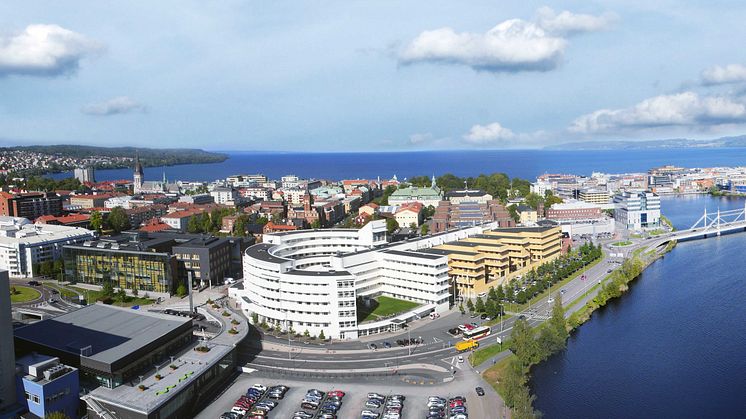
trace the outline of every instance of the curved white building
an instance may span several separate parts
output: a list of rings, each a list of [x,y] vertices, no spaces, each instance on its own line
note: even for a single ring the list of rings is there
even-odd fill
[[[322,331],[327,338],[351,339],[370,334],[396,330],[407,321],[434,311],[442,312],[448,309],[450,291],[447,256],[418,252],[416,250],[481,233],[481,227],[459,230],[416,240],[387,244],[385,220],[371,221],[360,230],[343,229],[302,230],[264,235],[264,242],[247,248],[243,261],[244,282],[231,290],[231,295],[239,300],[248,318],[257,313],[259,321],[302,333],[307,329],[311,335],[317,335]],[[358,297],[374,296],[384,295],[421,304],[413,310],[388,319],[358,324],[356,301]]]

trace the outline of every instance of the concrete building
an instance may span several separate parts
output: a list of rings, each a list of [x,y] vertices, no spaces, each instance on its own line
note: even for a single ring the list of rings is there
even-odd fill
[[[22,354],[44,353],[57,357],[67,365],[78,369],[85,394],[80,398],[86,403],[88,417],[140,419],[193,417],[195,412],[211,402],[222,387],[235,373],[237,366],[236,346],[248,333],[244,321],[234,327],[238,333],[234,335],[223,332],[203,343],[193,338],[192,318],[98,304],[93,304],[51,319],[40,321],[14,330],[17,351]],[[221,319],[224,329],[231,326],[225,319]],[[210,349],[198,352],[197,347]]]
[[[25,218],[7,217],[0,217],[0,269],[7,270],[11,277],[31,277],[38,273],[33,271],[35,265],[44,262],[53,261],[62,257],[63,247],[70,244],[81,243],[94,237],[96,233],[83,228],[49,224],[33,224]]]
[[[546,210],[546,218],[555,221],[566,221],[590,219],[597,219],[602,217],[602,211],[600,205],[579,201],[570,201],[561,203],[553,204],[550,208]]]
[[[386,226],[384,220],[374,220],[358,230],[347,229],[299,230],[264,235],[262,243],[249,247],[244,256],[244,280],[240,287],[231,287],[229,295],[237,299],[249,319],[255,313],[259,319],[282,329],[307,330],[314,336],[323,331],[325,336],[341,339],[353,339],[367,335],[399,330],[406,322],[433,312],[443,312],[450,307],[451,290],[447,256],[417,251],[479,234],[494,227],[495,223],[455,230],[402,242],[386,243]],[[358,316],[360,305],[380,295],[418,303],[416,308],[389,318],[375,321],[363,321]]]
[[[489,288],[504,284],[513,278],[530,270],[541,264],[557,258],[561,253],[561,229],[556,226],[548,227],[523,227],[488,230],[464,239],[420,250],[429,254],[448,256],[449,274],[455,287],[454,294],[467,298],[473,298],[484,292],[488,292]]]
[[[14,350],[14,343],[12,338],[10,338],[13,334],[13,329],[10,294],[9,275],[7,271],[0,271],[0,335],[2,338],[2,343],[0,346],[0,417],[10,414],[10,410],[16,401],[15,363]]]
[[[74,168],[74,177],[82,183],[95,183],[95,176],[93,167],[88,166],[86,167]]]
[[[510,227],[515,226],[515,222],[499,201],[493,200],[483,204],[479,204],[475,202],[462,202],[458,204],[453,204],[449,201],[442,201],[437,207],[433,216],[430,231],[436,233],[445,231],[456,228],[479,225],[484,223],[495,222],[501,227]]]
[[[6,192],[0,192],[0,216],[5,216],[26,218],[32,220],[44,215],[52,215],[57,216],[62,215],[63,205],[62,198],[55,193],[51,192],[33,192],[13,194]]]
[[[629,230],[636,230],[655,229],[660,227],[660,197],[655,193],[644,191],[626,191],[614,196],[615,209],[614,213],[614,217],[619,228]]]
[[[17,385],[18,401],[28,412],[40,418],[44,418],[48,413],[55,412],[63,413],[71,418],[76,418],[79,402],[79,382],[78,369],[61,363],[59,358],[32,353],[20,358],[16,361],[17,376],[16,381]]]
[[[517,205],[516,210],[519,215],[519,222],[523,225],[532,225],[537,223],[538,219],[538,213],[536,209],[525,205]]]
[[[390,195],[388,201],[389,205],[396,206],[410,202],[418,202],[424,205],[425,207],[432,206],[437,208],[439,204],[443,199],[444,195],[441,189],[435,185],[434,177],[430,187],[409,187],[399,188]]]
[[[119,197],[121,195],[110,193],[104,193],[100,194],[93,194],[71,195],[70,198],[70,204],[72,207],[87,208],[101,208],[105,207],[107,201],[113,198]],[[128,202],[131,200],[123,200]]]
[[[489,201],[493,200],[493,196],[489,194],[482,190],[470,190],[466,189],[462,190],[449,191],[446,195],[446,200],[450,201],[452,204],[456,205],[467,202],[470,203],[485,204]]]
[[[215,203],[225,205],[235,205],[240,198],[240,196],[237,190],[231,187],[216,187],[210,191],[210,195],[213,199]]]
[[[213,197],[209,194],[205,193],[206,194],[184,195],[179,197],[178,202],[186,203],[190,204],[201,205],[210,204],[215,202]]]
[[[136,288],[140,293],[148,293],[152,296],[162,296],[167,297],[175,293],[179,285],[185,285],[190,272],[195,286],[210,284],[222,284],[226,276],[234,277],[241,272],[241,261],[242,251],[253,241],[230,237],[219,238],[197,234],[186,234],[165,231],[157,232],[128,231],[116,236],[102,238],[64,247],[65,276],[67,280],[103,287],[104,281],[112,281],[114,287],[129,291]]]
[[[579,200],[592,204],[597,204],[604,205],[609,203],[611,199],[610,193],[606,190],[596,189],[582,189],[579,193]]]
[[[418,202],[409,203],[403,204],[397,209],[394,218],[400,227],[409,227],[412,225],[419,227],[423,220],[423,212],[424,206]]]
[[[105,200],[103,207],[108,209],[112,209],[116,207],[120,207],[124,209],[130,209],[131,207],[129,202],[133,200],[133,196],[127,195],[123,195],[121,196],[113,196]],[[89,208],[85,207],[81,206],[83,208]]]

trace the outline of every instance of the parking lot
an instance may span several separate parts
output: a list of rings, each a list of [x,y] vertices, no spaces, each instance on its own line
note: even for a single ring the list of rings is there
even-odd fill
[[[331,382],[294,380],[264,377],[259,373],[250,374],[241,374],[223,394],[195,417],[199,419],[218,419],[223,412],[230,411],[235,401],[254,384],[260,384],[269,387],[275,385],[284,385],[290,387],[285,396],[267,416],[267,418],[291,419],[295,411],[304,410],[312,414],[316,411],[301,408],[301,402],[309,389],[317,389],[325,393],[335,390],[340,390],[346,393],[342,400],[342,404],[336,416],[341,419],[360,418],[362,410],[370,410],[379,414],[383,412],[382,408],[365,407],[368,393],[378,393],[383,396],[400,395],[405,396],[402,405],[401,418],[408,419],[426,418],[428,410],[428,396],[438,396],[447,399],[457,396],[465,397],[470,418],[504,417],[496,414],[503,407],[496,404],[497,397],[489,386],[484,387],[488,394],[480,398],[475,392],[475,386],[484,386],[474,374],[465,374],[452,382],[432,386],[412,385],[399,381],[395,378],[372,380],[366,383],[358,382],[347,382],[336,384]]]

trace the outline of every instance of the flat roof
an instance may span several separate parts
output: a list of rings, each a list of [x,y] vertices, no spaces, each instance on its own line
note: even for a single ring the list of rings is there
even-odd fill
[[[247,256],[267,262],[275,263],[279,263],[286,262],[291,259],[287,259],[270,254],[268,250],[276,245],[269,243],[260,243],[251,246],[247,248],[246,253]]]
[[[440,255],[458,254],[465,255],[475,255],[479,253],[475,251],[471,252],[456,250],[449,249],[433,248],[428,248],[424,249],[418,250],[418,252],[433,254]]]
[[[155,341],[187,323],[192,323],[192,319],[107,305],[99,303],[81,308],[53,318],[44,320],[16,329],[14,335],[21,339],[103,363],[111,364]],[[81,351],[90,346],[89,355],[81,355]]]
[[[390,250],[386,250],[382,252],[384,253],[391,254],[410,257],[418,257],[426,259],[435,260],[440,259],[440,256],[432,255],[427,254],[418,252],[410,251]]]

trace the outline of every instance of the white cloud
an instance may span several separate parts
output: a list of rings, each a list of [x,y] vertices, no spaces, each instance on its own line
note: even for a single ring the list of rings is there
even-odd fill
[[[512,140],[516,138],[516,134],[511,130],[502,126],[499,123],[495,122],[487,125],[473,125],[468,133],[463,136],[464,141],[473,144],[487,144],[502,141]]]
[[[81,112],[89,115],[106,116],[136,112],[146,112],[146,107],[130,98],[125,96],[121,96],[103,102],[88,104],[81,109]]]
[[[662,95],[647,99],[629,108],[611,110],[603,109],[577,118],[570,127],[570,131],[582,133],[616,132],[622,130],[668,127],[703,127],[746,122],[746,106],[729,98],[718,96],[707,96],[701,97],[692,91],[669,95]]]
[[[416,133],[409,136],[408,144],[412,145],[416,145],[424,143],[429,141],[433,139],[433,135],[430,133]]]
[[[503,72],[534,71],[547,71],[555,68],[561,60],[567,43],[565,39],[548,35],[543,29],[536,24],[519,19],[513,19],[502,22],[484,34],[464,32],[459,33],[448,27],[422,32],[399,53],[400,64],[411,64],[424,62],[457,64],[466,65],[478,71]]]
[[[82,58],[103,49],[103,45],[82,35],[56,25],[36,24],[27,26],[23,32],[8,36],[0,36],[0,76],[15,74],[20,75],[47,76],[55,76],[72,73],[76,71]]]
[[[708,85],[726,84],[733,83],[738,83],[746,81],[746,66],[739,64],[731,64],[724,66],[714,66],[707,69],[702,72],[701,76],[703,84]]]
[[[399,64],[412,64],[425,62],[466,65],[478,71],[500,72],[547,71],[556,68],[561,61],[568,42],[566,36],[579,33],[598,31],[606,28],[616,19],[616,15],[608,13],[600,16],[572,13],[564,10],[558,14],[548,7],[542,7],[537,12],[536,22],[531,22],[520,19],[510,19],[499,24],[485,33],[458,32],[448,27],[422,32],[398,53]]]
[[[577,14],[567,11],[563,11],[558,14],[552,9],[545,6],[537,10],[537,24],[550,34],[569,35],[588,32],[600,31],[606,29],[618,18],[614,13],[608,13],[598,16],[586,14]]]

